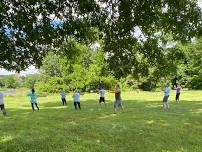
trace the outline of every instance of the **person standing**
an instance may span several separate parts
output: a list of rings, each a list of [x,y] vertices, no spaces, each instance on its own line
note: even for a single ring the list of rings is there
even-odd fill
[[[166,109],[168,109],[169,108],[168,99],[170,95],[170,91],[171,91],[169,84],[167,83],[163,91],[164,91],[163,103],[163,107]]]
[[[35,105],[39,111],[39,108],[37,104],[37,99],[36,101],[37,97],[37,96],[35,92],[35,89],[32,89],[30,93],[29,93],[26,95],[30,97],[30,100],[33,111],[35,111],[34,106]]]
[[[176,91],[176,102],[179,102],[179,99],[182,87],[181,88],[180,84],[177,84]]]
[[[62,90],[60,94],[61,96],[62,104],[64,105],[68,104],[66,102],[66,94],[64,90]]]
[[[99,89],[99,97],[100,95],[99,103],[101,107],[102,101],[105,105],[106,108],[105,97],[105,92],[104,87],[101,87],[100,91]]]
[[[177,83],[178,79],[176,76],[173,80],[173,89],[177,87]]]
[[[80,100],[80,94],[78,90],[75,90],[75,91],[72,97],[73,99],[75,110],[77,110],[77,105],[78,107],[81,111]]]
[[[120,87],[121,86],[117,85],[114,92],[115,94],[114,110],[115,114],[118,108],[121,108],[123,112],[125,112],[124,108],[122,104],[121,93]]]
[[[6,115],[7,117],[7,114],[4,103],[3,97],[3,93],[1,91],[0,94],[0,108],[3,113],[4,118]]]

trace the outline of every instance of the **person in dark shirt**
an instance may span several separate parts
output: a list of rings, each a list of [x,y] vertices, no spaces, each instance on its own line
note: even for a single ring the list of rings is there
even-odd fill
[[[177,82],[178,80],[176,76],[173,80],[173,88],[176,88],[177,86]]]

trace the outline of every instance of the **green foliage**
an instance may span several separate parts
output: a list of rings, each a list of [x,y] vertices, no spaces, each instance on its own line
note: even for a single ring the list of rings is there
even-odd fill
[[[21,80],[19,76],[17,75],[9,75],[2,77],[2,85],[6,87],[7,88],[16,88],[21,86]]]
[[[41,70],[42,75],[44,73],[50,76],[61,76],[62,73],[60,65],[60,57],[55,54],[52,52],[50,52],[44,59],[42,63]]]
[[[193,89],[202,89],[202,70],[202,38],[199,39],[194,42],[187,45],[182,46],[182,47],[186,53],[186,58],[183,65],[180,65],[181,70],[180,75],[181,73],[181,77],[184,77],[184,82],[187,87]]]
[[[40,75],[38,74],[32,74],[28,75],[24,76],[26,77],[21,77],[23,80],[23,86],[27,88],[31,88],[34,87],[35,84],[39,81],[40,81]]]
[[[109,55],[107,60],[109,64],[110,69],[113,70],[115,76],[119,78],[131,74],[138,74],[147,75],[148,69],[154,64],[161,64],[165,54],[161,45],[167,43],[167,37],[169,37],[169,41],[181,41],[185,42],[191,40],[191,38],[202,35],[202,12],[198,5],[196,0],[164,0],[160,1],[154,0],[120,0],[116,1],[98,0],[89,0],[63,1],[41,0],[30,1],[24,0],[11,0],[8,4],[7,0],[1,0],[0,5],[0,16],[1,20],[0,27],[0,57],[0,67],[10,70],[13,69],[19,71],[25,69],[30,65],[41,66],[43,59],[51,49],[49,48],[54,48],[57,53],[61,54],[60,49],[55,49],[61,46],[64,41],[69,41],[70,37],[86,44],[91,44],[101,39],[103,43],[104,50]],[[63,49],[66,56],[70,56],[75,53],[76,55],[76,50],[69,50],[67,52]],[[139,28],[140,36],[135,36],[136,28]],[[148,61],[147,64],[139,59],[139,55],[143,57],[144,61]]]
[[[94,91],[98,89],[102,85],[108,89],[114,86],[115,79],[110,73],[108,66],[104,59],[104,54],[102,49],[93,50],[84,44],[77,41],[73,39],[71,39],[64,43],[59,49],[61,53],[58,54],[50,53],[47,55],[43,62],[43,64],[40,70],[42,75],[41,81],[36,84],[37,88],[42,92],[57,92],[63,89],[68,91],[76,89],[79,89],[83,91],[90,91],[90,90]]]
[[[37,82],[35,86],[36,90],[41,93],[45,92],[54,93],[59,92],[64,88],[65,88],[64,86],[63,79],[59,77],[53,76],[55,77],[43,77],[47,79],[43,80],[45,79],[41,79],[41,81]]]

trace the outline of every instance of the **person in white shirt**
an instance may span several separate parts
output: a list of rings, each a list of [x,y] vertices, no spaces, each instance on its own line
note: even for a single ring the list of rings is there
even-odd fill
[[[102,102],[105,104],[106,107],[105,98],[105,92],[104,87],[101,87],[101,89],[99,91],[100,100],[99,98],[100,107]]]
[[[80,111],[81,110],[80,99],[80,92],[77,90],[75,90],[72,97],[73,99],[75,110],[77,110],[77,104]]]
[[[168,99],[170,95],[171,90],[169,86],[169,83],[167,83],[163,91],[164,91],[163,103],[163,107],[166,109],[170,108],[169,107]]]
[[[3,94],[4,93],[0,92],[0,108],[3,113],[3,116],[7,116],[7,114],[4,103],[3,98]]]

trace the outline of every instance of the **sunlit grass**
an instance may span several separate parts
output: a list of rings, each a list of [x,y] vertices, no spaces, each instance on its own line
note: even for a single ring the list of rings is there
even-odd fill
[[[98,102],[98,94],[86,94],[81,97],[81,104],[82,110],[75,111],[73,105],[71,92],[67,96],[67,106],[62,106],[59,95],[53,95],[45,97],[39,97],[38,100],[40,111],[32,112],[28,97],[26,97],[27,90],[18,90],[16,95],[10,95],[5,97],[5,103],[8,113],[8,117],[4,119],[0,114],[0,151],[4,152],[7,151],[13,152],[18,151],[38,151],[51,151],[55,152],[59,151],[78,152],[111,152],[109,151],[132,152],[198,152],[202,151],[202,91],[184,91],[181,95],[181,102],[177,104],[174,100],[176,95],[173,90],[170,100],[171,109],[167,110],[163,110],[161,104],[162,96],[162,92],[122,92],[123,101],[126,111],[125,113],[119,112],[114,115],[113,110],[114,95],[108,92],[106,96],[107,102],[107,107],[100,108]]]

